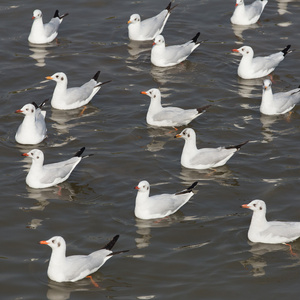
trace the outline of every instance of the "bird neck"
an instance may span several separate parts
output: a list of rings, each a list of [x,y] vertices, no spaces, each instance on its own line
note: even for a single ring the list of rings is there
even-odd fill
[[[184,145],[182,154],[183,156],[188,154],[190,158],[192,156],[198,151],[196,143],[196,137],[194,136],[193,138],[193,136],[188,139],[185,140],[185,144]]]
[[[52,249],[51,257],[50,258],[49,265],[48,269],[53,269],[58,268],[60,269],[63,265],[65,261],[66,257],[66,248],[62,246],[60,248]]]
[[[161,99],[161,97],[157,98],[155,100],[153,99],[152,98],[149,106],[149,110],[147,111],[154,113],[158,112],[158,111],[162,110]]]
[[[42,18],[37,18],[39,19],[36,19],[33,21],[32,28],[33,31],[44,31],[44,27],[43,20]]]
[[[142,203],[146,201],[149,197],[150,192],[150,188],[147,192],[138,192],[136,198],[136,203]]]
[[[250,225],[250,229],[251,231],[251,227],[256,226],[254,227],[259,227],[260,230],[262,230],[266,227],[267,223],[266,217],[266,213],[261,211],[255,211],[253,213]]]
[[[271,108],[272,108],[273,100],[273,95],[271,87],[266,90],[264,89],[262,94],[261,111],[268,110]]]

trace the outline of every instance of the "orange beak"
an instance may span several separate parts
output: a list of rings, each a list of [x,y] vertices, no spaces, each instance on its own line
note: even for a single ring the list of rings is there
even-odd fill
[[[46,244],[46,245],[50,244],[46,241],[41,241],[38,243],[42,244]]]
[[[237,49],[232,49],[232,52],[238,52],[239,54],[239,50]]]
[[[146,91],[142,91],[139,93],[147,95],[147,92]]]
[[[244,204],[240,206],[243,208],[249,208],[248,204]]]
[[[22,156],[30,156],[26,153],[23,153]]]
[[[178,138],[182,137],[182,135],[178,134],[174,136],[174,138]]]
[[[131,23],[130,19],[127,23],[128,24],[130,24]]]
[[[20,113],[24,112],[20,109],[19,109],[14,112],[16,113]]]
[[[44,77],[48,80],[52,80],[54,79],[50,76]]]
[[[134,189],[140,190],[138,189],[140,189],[137,185]]]

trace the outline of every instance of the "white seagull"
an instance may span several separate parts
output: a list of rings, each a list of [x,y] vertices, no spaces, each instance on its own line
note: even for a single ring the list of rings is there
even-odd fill
[[[177,5],[171,7],[172,2],[170,2],[168,6],[162,11],[157,15],[151,18],[141,21],[141,18],[139,14],[132,14],[128,22],[128,35],[130,40],[144,41],[145,40],[152,40],[163,31],[165,25],[169,17],[171,12]]]
[[[134,212],[136,217],[142,219],[148,219],[163,218],[170,215],[174,213],[181,208],[184,204],[188,202],[189,200],[194,194],[192,190],[197,184],[195,181],[191,186],[184,190],[180,192],[173,194],[162,194],[153,196],[149,196],[150,192],[150,185],[146,180],[139,182],[138,186],[134,187],[139,191],[137,193]]]
[[[91,80],[79,87],[67,88],[68,82],[67,77],[65,73],[61,72],[56,73],[51,76],[47,76],[46,79],[56,81],[56,86],[54,90],[51,102],[52,107],[62,110],[68,110],[78,108],[87,104],[91,101],[94,96],[100,89],[103,85],[111,81],[101,82],[97,82],[100,72],[99,70]]]
[[[22,108],[15,111],[17,113],[21,113],[25,115],[23,121],[18,128],[15,137],[16,142],[20,144],[25,144],[30,145],[37,144],[43,141],[46,137],[47,130],[45,121],[46,111],[41,110],[45,103],[48,99],[38,106],[34,101],[32,104],[25,104]]]
[[[68,15],[68,13],[65,14],[61,16],[59,16],[59,12],[60,11],[56,10],[54,15],[52,19],[51,19],[49,23],[43,24],[42,14],[41,10],[37,9],[35,10],[34,10],[32,19],[34,20],[32,25],[30,35],[29,33],[28,41],[33,44],[43,44],[52,42],[56,37],[58,34],[58,29],[64,17]]]
[[[262,200],[254,200],[247,204],[242,205],[243,209],[244,208],[252,209],[253,213],[250,225],[248,232],[248,237],[251,242],[258,243],[276,244],[281,243],[286,243],[291,242],[295,240],[300,237],[300,222],[293,222],[271,221],[267,221],[266,216],[266,203]]]
[[[252,48],[248,46],[244,46],[238,49],[234,49],[231,51],[242,54],[242,58],[239,65],[237,73],[241,78],[246,79],[253,79],[263,77],[270,74],[279,64],[285,58],[286,54],[290,53],[289,49],[290,49],[291,45],[289,45],[281,51],[271,55],[262,57],[254,57],[254,52]]]
[[[230,20],[232,24],[241,25],[248,25],[255,24],[259,19],[264,9],[264,8],[268,2],[268,0],[255,0],[252,4],[248,5],[244,5],[244,0],[236,0],[236,3],[234,12]]]
[[[196,136],[195,131],[191,128],[185,128],[181,133],[176,135],[175,138],[183,138],[185,141],[181,157],[181,165],[187,168],[194,169],[206,169],[225,165],[228,160],[244,145],[249,141],[247,141],[238,145],[225,147],[211,148],[207,148],[197,149],[196,142]]]
[[[58,184],[68,179],[70,175],[73,170],[82,159],[92,155],[81,156],[85,149],[85,147],[83,147],[71,158],[67,160],[56,163],[49,164],[43,165],[44,161],[44,155],[42,151],[38,149],[34,149],[21,155],[33,158],[32,159],[32,164],[28,173],[26,180],[27,185],[33,188],[44,188],[53,186]]]
[[[292,110],[297,103],[300,102],[300,86],[297,88],[287,92],[282,92],[274,94],[273,95],[271,86],[272,84],[271,80],[268,79],[264,80],[262,96],[262,100],[260,108],[260,112],[266,115],[277,115],[284,114]]]
[[[152,47],[151,54],[151,63],[156,66],[161,67],[167,67],[176,65],[183,61],[200,45],[202,41],[197,42],[198,37],[200,36],[200,32],[198,32],[195,37],[186,43],[181,45],[165,46],[165,40],[162,35],[158,35],[155,39]]]
[[[208,108],[212,105],[209,105],[194,109],[184,109],[177,107],[162,107],[161,102],[161,93],[159,89],[153,88],[147,91],[142,91],[141,94],[148,95],[151,99],[150,105],[147,113],[146,120],[149,125],[158,126],[163,126],[170,127],[188,125],[191,121],[199,116]]]
[[[108,244],[101,249],[97,251],[93,252],[88,255],[78,255],[66,256],[66,243],[63,237],[59,236],[55,236],[46,241],[40,241],[40,244],[45,244],[52,248],[52,251],[48,267],[47,274],[50,279],[57,282],[74,282],[82,279],[95,272],[109,259],[110,259],[113,255],[129,251],[127,250],[116,252],[114,252],[111,250],[117,241],[120,235],[116,235]]]

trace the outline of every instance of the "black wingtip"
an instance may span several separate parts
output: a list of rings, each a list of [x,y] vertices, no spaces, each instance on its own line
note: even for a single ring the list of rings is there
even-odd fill
[[[82,147],[80,150],[75,153],[74,157],[80,157],[84,151],[85,149],[85,147]]]
[[[197,39],[199,38],[200,34],[200,32],[198,32],[191,40],[195,43],[197,43]]]
[[[292,45],[288,45],[280,52],[283,52],[283,54],[285,57],[287,53],[288,54],[290,51],[289,50],[291,46]]]
[[[236,148],[238,150],[244,145],[248,143],[250,141],[245,141],[245,142],[238,145],[225,147],[225,149],[229,149]]]
[[[66,13],[62,15],[58,18],[62,19],[70,14],[68,13]]]
[[[31,104],[35,106],[36,109],[40,107],[35,103],[37,102],[32,102]]]
[[[101,249],[104,249],[111,250],[119,238],[119,235],[115,235],[117,236],[114,236],[112,240],[106,245]]]
[[[57,9],[54,14],[53,18],[57,18],[55,17],[59,18],[59,11]]]
[[[188,193],[192,192],[193,188],[198,184],[198,181],[195,181],[191,186],[184,190],[175,194],[175,195],[179,195]]]
[[[198,108],[197,109],[198,113],[202,113],[208,109],[208,108],[212,106],[213,105],[208,105]]]
[[[107,81],[98,83],[95,87],[101,86],[105,84],[109,83],[113,80],[109,80]]]
[[[49,98],[45,99],[39,106],[40,109],[43,109],[41,108],[45,105],[48,100],[49,102]]]
[[[171,8],[172,2],[172,0],[165,9],[168,10],[169,13],[176,7],[179,5],[177,4],[172,7]]]
[[[97,81],[100,74],[100,71],[96,71],[98,72],[93,76],[92,80],[93,78],[96,82]]]

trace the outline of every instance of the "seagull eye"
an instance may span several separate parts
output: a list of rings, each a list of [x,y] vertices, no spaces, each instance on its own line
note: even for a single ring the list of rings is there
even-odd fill
[[[26,111],[28,111],[28,108],[26,108]]]
[[[256,204],[253,204],[254,207],[256,207]]]
[[[35,154],[31,153],[32,156]]]
[[[55,240],[50,241],[54,244],[55,242]]]
[[[56,78],[59,78],[58,74],[57,76],[56,74]]]

